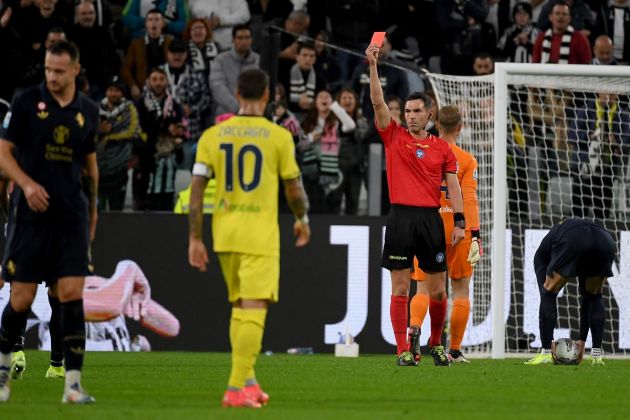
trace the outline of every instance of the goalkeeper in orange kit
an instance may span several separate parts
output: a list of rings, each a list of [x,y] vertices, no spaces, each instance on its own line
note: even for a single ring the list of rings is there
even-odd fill
[[[469,283],[475,265],[479,260],[482,253],[479,232],[479,216],[477,194],[477,162],[474,156],[456,145],[456,140],[462,128],[461,115],[456,106],[445,106],[438,111],[438,128],[440,136],[449,144],[456,157],[458,164],[458,178],[461,188],[464,204],[464,214],[467,222],[465,238],[456,245],[448,244],[446,250],[448,276],[452,281],[452,311],[450,321],[450,348],[448,352],[449,361],[468,363],[460,349],[470,312]],[[425,274],[414,260],[414,271],[410,277],[418,282],[416,295],[412,299],[410,305],[410,327],[408,331],[410,350],[418,362],[420,358],[420,328],[428,310],[435,310],[429,306],[437,304],[433,301],[430,302],[429,284],[425,281]],[[446,237],[450,237],[453,226],[453,212],[447,190],[443,184],[440,213],[443,219]],[[432,323],[431,328],[430,347],[441,344],[441,327]],[[436,359],[434,364],[441,366],[448,365]],[[446,305],[446,298],[440,304]]]

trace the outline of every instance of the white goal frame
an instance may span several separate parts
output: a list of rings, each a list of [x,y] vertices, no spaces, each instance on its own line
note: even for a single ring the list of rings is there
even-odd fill
[[[630,85],[630,66],[565,65],[549,64],[497,63],[495,67],[494,80],[494,137],[493,182],[494,196],[492,208],[493,214],[493,219],[491,269],[491,298],[492,334],[491,357],[495,359],[501,359],[506,357],[505,344],[505,333],[506,325],[503,318],[505,304],[504,297],[505,283],[511,279],[505,278],[505,235],[507,227],[507,203],[508,199],[507,180],[507,149],[508,127],[508,75],[544,76],[583,76],[606,77],[627,77]]]

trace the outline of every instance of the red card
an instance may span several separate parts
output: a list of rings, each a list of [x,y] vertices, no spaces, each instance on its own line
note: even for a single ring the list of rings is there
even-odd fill
[[[386,37],[386,32],[374,32],[372,38],[370,42],[370,45],[375,45],[380,48],[382,45],[384,41],[385,35]]]

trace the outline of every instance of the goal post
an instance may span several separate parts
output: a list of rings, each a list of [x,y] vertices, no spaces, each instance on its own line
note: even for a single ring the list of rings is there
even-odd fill
[[[602,221],[617,239],[619,260],[626,254],[620,246],[629,228],[627,215],[629,211],[628,190],[630,175],[628,168],[628,151],[630,147],[630,66],[612,66],[497,63],[494,75],[465,77],[427,73],[439,106],[457,105],[462,113],[463,127],[458,143],[477,157],[479,169],[478,189],[482,239],[486,255],[476,268],[471,287],[471,316],[463,344],[468,351],[494,358],[502,358],[509,354],[524,354],[536,352],[540,345],[537,316],[539,298],[533,270],[532,259],[540,240],[551,226],[564,217],[583,217]],[[624,286],[622,280],[630,274],[622,271],[624,263],[620,261],[613,268],[614,274],[604,291],[607,319],[604,345],[606,353],[624,356],[630,355],[630,308],[630,286]],[[555,338],[575,336],[579,323],[577,285],[568,284],[569,293],[559,298],[559,321]],[[595,179],[605,165],[610,165],[613,176],[599,175],[605,185],[595,186],[584,185],[582,171],[594,171],[589,179]],[[598,95],[609,94],[609,103],[603,110]],[[609,196],[614,188],[614,196],[602,205],[600,195]],[[606,143],[609,138],[617,138],[618,143]]]

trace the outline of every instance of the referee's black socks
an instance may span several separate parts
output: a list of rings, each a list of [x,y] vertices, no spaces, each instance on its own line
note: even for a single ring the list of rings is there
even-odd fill
[[[18,337],[25,327],[29,311],[20,312],[16,312],[10,303],[8,303],[3,311],[0,332],[0,353],[7,354],[11,353]]]
[[[556,324],[557,316],[557,293],[548,291],[542,287],[540,289],[540,297],[541,299],[539,311],[539,327],[541,336],[542,348],[545,349],[551,349],[551,344],[553,340],[553,332]]]
[[[66,371],[73,370],[81,370],[85,348],[85,328],[83,304],[83,299],[73,301],[60,303],[61,309],[61,330],[63,339],[62,346]]]

